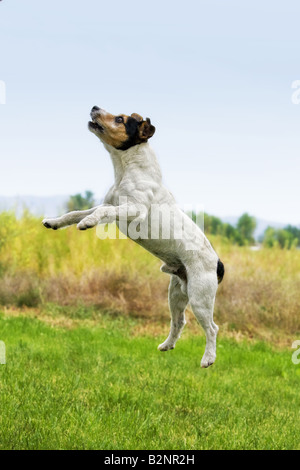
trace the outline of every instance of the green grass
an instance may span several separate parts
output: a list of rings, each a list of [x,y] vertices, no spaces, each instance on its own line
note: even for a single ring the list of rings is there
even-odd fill
[[[206,371],[199,367],[204,347],[204,336],[187,334],[180,340],[175,350],[161,354],[156,348],[161,339],[134,333],[139,320],[98,315],[98,323],[88,324],[84,318],[81,325],[70,328],[56,327],[34,318],[0,314],[0,339],[5,342],[7,350],[7,365],[0,365],[0,449],[199,449],[299,449],[300,423],[299,399],[300,367],[293,364],[291,358],[293,350],[275,350],[264,343],[237,342],[229,339],[219,339],[217,363]]]

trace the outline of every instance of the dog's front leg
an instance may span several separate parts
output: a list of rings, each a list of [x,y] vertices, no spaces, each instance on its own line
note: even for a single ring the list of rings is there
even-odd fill
[[[101,206],[96,209],[92,214],[84,218],[76,227],[80,230],[85,230],[93,227],[99,224],[103,224],[112,223],[116,221],[121,221],[128,220],[126,221],[136,220],[141,221],[145,220],[147,214],[147,210],[145,206],[138,204],[124,204],[119,206]]]
[[[96,210],[98,206],[96,207],[82,211],[73,211],[66,214],[60,217],[54,218],[46,218],[42,221],[43,225],[47,228],[50,228],[54,230],[72,225],[77,224],[83,219],[91,214]]]

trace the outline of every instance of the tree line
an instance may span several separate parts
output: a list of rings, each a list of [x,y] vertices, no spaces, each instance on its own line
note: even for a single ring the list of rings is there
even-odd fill
[[[218,218],[204,213],[204,227],[206,232],[210,234],[223,236],[233,243],[241,246],[246,245],[250,245],[255,243],[254,234],[257,224],[255,217],[251,216],[247,213],[244,213],[238,220],[236,226],[223,222]],[[288,249],[296,247],[300,247],[300,228],[288,224],[286,227],[278,229],[270,226],[266,228],[263,234],[259,237],[258,241],[265,246],[270,248],[277,247]]]

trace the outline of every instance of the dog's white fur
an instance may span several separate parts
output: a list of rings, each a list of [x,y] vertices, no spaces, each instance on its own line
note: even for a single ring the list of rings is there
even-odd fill
[[[193,312],[205,331],[206,337],[206,348],[201,363],[201,367],[207,367],[215,362],[216,354],[216,339],[219,327],[213,321],[214,302],[218,284],[217,273],[218,257],[202,231],[194,223],[176,204],[173,196],[162,184],[161,172],[154,152],[147,142],[136,145],[126,150],[119,150],[103,142],[111,157],[114,168],[115,181],[105,198],[103,204],[86,211],[75,211],[54,219],[44,219],[43,223],[46,227],[55,229],[77,224],[78,229],[83,230],[102,224],[116,222],[121,230],[124,220],[127,228],[137,215],[140,222],[145,222],[150,229],[151,221],[151,207],[155,204],[160,206],[169,207],[174,215],[173,224],[178,227],[185,227],[182,236],[179,240],[172,236],[168,239],[164,239],[160,230],[158,238],[139,239],[135,241],[164,262],[161,270],[171,275],[168,297],[171,316],[171,326],[168,338],[158,346],[159,350],[166,351],[174,348],[185,324],[185,309],[189,302]],[[121,199],[126,200],[124,204],[118,205]]]

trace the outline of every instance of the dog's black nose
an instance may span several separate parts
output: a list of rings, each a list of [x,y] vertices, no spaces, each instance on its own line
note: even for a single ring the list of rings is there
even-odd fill
[[[101,109],[97,106],[94,106],[92,109],[92,111],[98,111]]]

